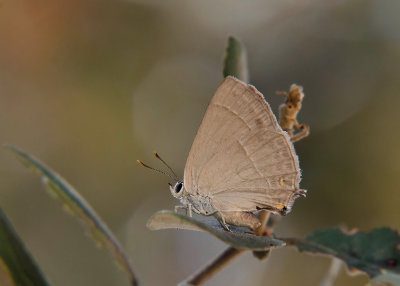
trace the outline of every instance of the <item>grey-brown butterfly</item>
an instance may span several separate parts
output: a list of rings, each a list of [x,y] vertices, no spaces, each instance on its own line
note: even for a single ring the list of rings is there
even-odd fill
[[[255,87],[230,76],[225,78],[215,93],[209,105],[191,148],[184,171],[184,177],[182,181],[177,181],[174,186],[170,186],[171,194],[183,204],[179,207],[186,208],[190,216],[194,212],[203,215],[214,215],[225,229],[229,230],[227,224],[239,226],[244,226],[254,229],[261,225],[254,213],[263,209],[284,215],[290,211],[295,199],[300,196],[305,196],[306,191],[298,188],[301,178],[298,159],[288,135],[282,130],[264,97]]]

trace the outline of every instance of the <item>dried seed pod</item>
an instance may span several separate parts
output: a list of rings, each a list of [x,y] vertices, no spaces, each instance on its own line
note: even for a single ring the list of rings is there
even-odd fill
[[[308,125],[304,124],[300,124],[297,120],[297,116],[301,109],[302,105],[302,101],[304,97],[303,87],[296,84],[292,84],[288,93],[284,91],[278,91],[275,93],[283,95],[287,98],[286,99],[284,104],[280,105],[279,110],[279,122],[282,129],[288,133],[290,137],[292,142],[296,142],[309,135],[310,129]],[[299,131],[294,135],[294,127]]]

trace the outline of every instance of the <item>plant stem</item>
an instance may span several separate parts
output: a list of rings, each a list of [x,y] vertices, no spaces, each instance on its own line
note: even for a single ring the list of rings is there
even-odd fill
[[[285,241],[287,247],[288,246],[296,246],[298,241],[300,240],[296,238],[283,238],[279,237],[278,239]]]
[[[178,285],[201,285],[212,277],[226,266],[240,255],[247,250],[240,250],[232,247],[228,247],[225,251],[205,265],[202,269],[188,278],[184,281]]]
[[[256,235],[260,236],[267,235],[271,235],[271,231],[268,228],[268,221],[270,217],[270,212],[266,210],[262,210],[259,215],[259,219],[261,224],[255,231]],[[260,260],[264,260],[269,257],[270,250],[266,250],[268,251],[253,251],[253,255]]]
[[[259,215],[259,219],[261,224],[260,227],[255,230],[256,235],[261,236],[263,235],[266,229],[268,220],[270,216],[270,212],[266,210],[262,210]]]

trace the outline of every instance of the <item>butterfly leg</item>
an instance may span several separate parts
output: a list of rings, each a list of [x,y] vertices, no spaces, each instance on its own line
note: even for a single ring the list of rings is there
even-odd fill
[[[231,231],[226,223],[225,219],[221,212],[217,212],[216,215],[215,215],[218,221],[225,230],[231,232]]]
[[[181,210],[185,210],[187,216],[192,217],[193,215],[192,208],[192,204],[188,204],[187,206],[177,205],[174,209],[175,213],[179,213],[180,211]]]
[[[230,225],[243,227],[247,227],[253,230],[253,231],[258,228],[261,224],[260,221],[253,213],[244,211],[231,211],[229,212],[220,212],[223,217],[224,217],[224,221]]]
[[[186,211],[186,215],[188,215],[190,217],[194,216],[192,214],[192,204],[188,204]]]
[[[187,207],[186,206],[178,205],[174,207],[174,209],[175,213],[179,213],[181,211],[179,210],[185,209],[187,212]]]

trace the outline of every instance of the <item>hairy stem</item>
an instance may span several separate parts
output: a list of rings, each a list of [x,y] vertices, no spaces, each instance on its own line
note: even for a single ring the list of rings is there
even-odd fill
[[[309,136],[310,132],[309,126],[307,125],[305,125],[305,126],[302,130],[295,134],[290,137],[292,143],[297,142],[306,137]]]
[[[228,247],[225,251],[205,265],[204,267],[184,281],[178,285],[201,285],[212,277],[239,256],[247,250],[240,250],[232,247]]]

